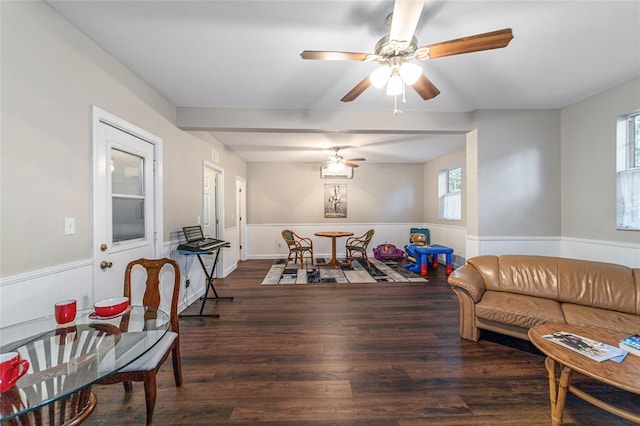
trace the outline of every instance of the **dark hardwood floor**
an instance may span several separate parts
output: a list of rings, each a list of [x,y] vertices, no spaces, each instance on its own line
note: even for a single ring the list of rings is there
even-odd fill
[[[443,267],[430,270],[429,283],[375,284],[330,284],[263,286],[259,284],[273,262],[261,260],[240,262],[237,270],[215,284],[220,296],[233,295],[235,300],[208,301],[206,311],[220,313],[220,318],[183,318],[180,323],[184,385],[179,389],[174,386],[170,359],[165,363],[158,377],[158,394],[154,417],[154,425],[268,424],[305,425],[550,425],[549,390],[542,357],[528,342],[485,333],[479,343],[459,339],[458,331],[458,303],[446,280]],[[145,423],[144,389],[136,382],[132,393],[126,395],[121,385],[95,386],[98,404],[86,425],[140,425]],[[567,425],[615,425],[630,424],[570,395],[567,401],[564,418]],[[602,385],[584,382],[602,397],[626,407],[640,407],[640,398]],[[198,313],[200,301],[188,308],[188,313]]]

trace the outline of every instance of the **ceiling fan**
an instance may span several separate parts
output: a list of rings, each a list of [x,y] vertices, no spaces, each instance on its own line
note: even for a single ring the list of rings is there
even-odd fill
[[[356,168],[360,165],[354,162],[361,161],[366,161],[366,158],[356,158],[344,159],[343,156],[339,155],[339,150],[347,147],[333,147],[334,154],[328,157],[327,166],[328,169],[333,172],[338,172],[342,170],[346,167]]]
[[[430,80],[422,72],[422,68],[410,61],[432,59],[460,54],[506,47],[514,36],[510,28],[475,35],[419,47],[414,33],[424,5],[424,0],[395,0],[393,11],[386,20],[390,23],[390,33],[379,40],[375,47],[375,53],[342,52],[336,51],[316,51],[306,50],[301,53],[302,59],[319,60],[348,60],[370,62],[376,61],[382,65],[359,83],[340,100],[344,102],[351,102],[372,85],[379,88],[386,86],[387,95],[397,96],[404,93],[405,84],[410,85],[425,101],[436,97],[440,92]],[[399,112],[396,105],[395,113]]]

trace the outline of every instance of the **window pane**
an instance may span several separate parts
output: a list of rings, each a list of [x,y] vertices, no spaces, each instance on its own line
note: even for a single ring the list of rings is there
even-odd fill
[[[448,193],[457,192],[461,192],[461,168],[456,168],[448,171]]]
[[[112,194],[129,195],[135,195],[139,196],[144,195],[143,177],[144,162],[143,158],[132,154],[115,149],[111,149],[112,189]]]
[[[126,198],[114,196],[112,200],[113,241],[115,243],[135,239],[140,239],[145,237],[144,214],[144,210],[145,200],[140,198]]]

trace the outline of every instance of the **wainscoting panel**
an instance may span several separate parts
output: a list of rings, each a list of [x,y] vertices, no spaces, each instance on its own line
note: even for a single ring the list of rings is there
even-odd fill
[[[565,238],[562,241],[561,256],[566,257],[591,260],[625,265],[634,268],[640,268],[640,244],[626,244],[603,241]]]
[[[628,244],[596,240],[587,240],[556,237],[532,237],[528,236],[512,237],[486,237],[466,236],[466,249],[468,258],[480,255],[488,255],[517,254],[551,256],[599,261],[619,264],[640,269],[640,245]]]
[[[331,255],[331,238],[317,237],[313,233],[323,231],[336,231],[353,232],[356,237],[363,234],[369,229],[375,229],[375,233],[370,244],[370,251],[379,244],[390,243],[402,249],[409,241],[410,227],[425,227],[424,223],[417,224],[413,223],[397,224],[377,223],[355,224],[346,224],[316,223],[314,224],[269,224],[249,225],[247,231],[248,246],[246,251],[248,259],[273,259],[287,256],[288,252],[281,235],[282,230],[287,228],[292,230],[300,236],[309,237],[313,240],[314,255],[318,257],[327,257]],[[344,245],[347,238],[339,238],[336,243],[338,256],[344,255]]]
[[[58,301],[68,299],[76,299],[78,309],[87,309],[93,307],[93,276],[92,259],[66,264],[5,278],[0,281],[0,299],[2,306],[0,313],[0,327],[5,327],[13,324],[47,316],[52,316],[54,312],[54,304]]]
[[[317,237],[313,233],[320,231],[341,231],[352,232],[356,235],[362,235],[369,229],[376,229],[369,247],[369,255],[373,256],[373,248],[380,244],[387,243],[393,244],[402,249],[409,243],[410,231],[412,227],[426,228],[430,229],[431,242],[453,248],[454,252],[453,259],[454,267],[458,267],[465,263],[466,228],[447,225],[420,223],[369,223],[365,224],[271,224],[249,225],[247,233],[249,243],[246,251],[248,259],[273,259],[287,256],[288,251],[281,236],[281,231],[286,228],[291,229],[299,235],[312,238],[314,247],[314,255],[318,257],[329,257],[331,253],[331,238]],[[344,255],[345,238],[339,238],[336,243],[338,256]],[[444,262],[444,257],[440,260]]]
[[[0,312],[0,327],[3,327],[41,317],[53,315],[53,306],[56,301],[67,299],[77,299],[79,310],[92,308],[94,302],[93,285],[93,259],[88,259],[77,262],[60,265],[10,277],[0,278],[0,301],[2,305]],[[162,257],[168,257],[177,261],[181,271],[180,296],[179,312],[198,300],[205,290],[205,276],[196,256],[183,256],[178,254],[177,247],[183,240],[181,233],[176,232],[170,235],[171,240],[164,243]],[[222,250],[217,270],[221,276],[226,276],[237,267],[237,252],[234,248],[237,233],[235,229],[225,230],[224,239],[232,244],[231,248]],[[160,276],[162,289],[169,289],[173,281],[173,274],[164,273]],[[189,278],[191,284],[187,290],[184,282]]]

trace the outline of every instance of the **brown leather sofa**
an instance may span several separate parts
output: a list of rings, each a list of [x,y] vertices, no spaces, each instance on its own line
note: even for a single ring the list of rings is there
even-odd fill
[[[544,256],[506,255],[500,256],[484,255],[468,259],[466,264],[453,272],[448,279],[459,300],[460,308],[460,336],[476,342],[480,337],[480,328],[528,340],[527,330],[537,324],[552,322],[599,327],[631,334],[640,332],[640,270],[609,263]]]

